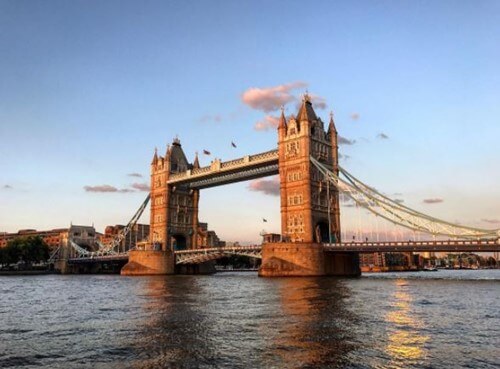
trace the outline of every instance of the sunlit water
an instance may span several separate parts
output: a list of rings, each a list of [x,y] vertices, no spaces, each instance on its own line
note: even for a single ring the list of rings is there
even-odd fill
[[[479,271],[441,271],[435,272],[372,274],[355,279],[313,278],[262,279],[251,273],[225,273],[209,276],[128,277],[96,275],[0,277],[0,368],[45,368],[498,368],[500,364],[500,270]]]

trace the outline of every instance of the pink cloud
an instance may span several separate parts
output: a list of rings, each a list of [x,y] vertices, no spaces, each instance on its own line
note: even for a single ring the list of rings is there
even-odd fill
[[[299,81],[272,87],[260,88],[254,87],[250,88],[243,93],[241,98],[243,103],[254,109],[261,110],[267,113],[278,110],[282,106],[297,99],[291,93],[292,90],[307,87],[307,83]]]
[[[250,183],[248,187],[251,191],[262,192],[265,194],[273,196],[280,196],[280,182],[278,177],[274,177],[274,178],[270,180],[260,179],[254,180]]]
[[[133,192],[133,190],[127,189],[119,189],[113,186],[107,185],[98,185],[96,186],[84,186],[84,190],[87,192],[91,192],[110,193],[115,193],[117,192],[122,193]]]
[[[320,96],[313,94],[309,94],[311,99],[312,104],[313,102],[313,107],[317,109],[321,109],[323,110],[327,108],[326,99]]]
[[[133,188],[140,191],[149,192],[150,190],[150,186],[146,183],[134,183],[130,186]]]
[[[278,127],[279,123],[279,119],[280,118],[269,115],[267,115],[264,119],[255,123],[254,128],[257,131],[267,131],[270,129],[275,129]]]
[[[309,96],[314,108],[317,109],[322,109],[322,110],[327,108],[326,99],[318,95],[308,93]],[[300,108],[302,104],[302,96],[301,99],[297,99],[296,108],[296,110],[300,109]]]
[[[444,200],[440,198],[428,198],[430,199],[425,199],[424,198],[423,203],[427,204],[431,204],[442,203]]]

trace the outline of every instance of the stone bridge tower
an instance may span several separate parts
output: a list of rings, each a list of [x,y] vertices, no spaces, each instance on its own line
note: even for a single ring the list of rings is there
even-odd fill
[[[337,134],[332,115],[327,132],[321,119],[317,117],[307,93],[303,99],[302,104],[296,117],[292,117],[287,121],[282,111],[278,129],[279,173],[280,177],[281,211],[281,217],[282,233],[284,240],[294,242],[313,242],[320,243],[340,241],[340,212],[338,191],[324,180],[318,169],[311,164],[309,156],[312,156],[333,170],[338,172],[338,155]]]
[[[160,156],[155,152],[151,165],[151,188],[150,193],[151,197],[150,226],[150,241],[155,249],[168,250],[178,250],[196,248],[196,231],[198,227],[198,214],[199,190],[190,189],[184,186],[168,186],[167,182],[171,174],[183,172],[194,167],[199,167],[198,158],[196,157],[192,166],[187,160],[181,146],[180,142],[177,138],[168,146],[164,157]]]
[[[338,153],[337,134],[332,115],[326,132],[323,121],[316,115],[309,97],[306,93],[296,117],[292,117],[287,121],[282,110],[278,131],[278,141],[281,211],[282,242],[262,244],[262,265],[259,271],[259,276],[312,276],[333,275],[354,276],[360,274],[358,254],[338,253],[333,254],[325,252],[322,243],[340,242],[340,208],[338,191],[327,183],[310,161],[311,155],[338,174]]]

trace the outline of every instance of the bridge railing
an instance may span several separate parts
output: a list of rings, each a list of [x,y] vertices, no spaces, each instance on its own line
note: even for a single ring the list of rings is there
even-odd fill
[[[489,240],[452,240],[430,241],[415,241],[411,240],[407,241],[398,241],[360,242],[349,242],[335,243],[327,244],[329,243],[324,243],[325,246],[337,247],[350,246],[371,246],[375,247],[382,246],[405,246],[409,245],[416,246],[454,246],[495,245],[499,244],[499,240],[487,239]]]

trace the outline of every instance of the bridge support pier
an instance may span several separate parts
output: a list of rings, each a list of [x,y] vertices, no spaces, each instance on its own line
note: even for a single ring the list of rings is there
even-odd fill
[[[67,260],[63,259],[58,259],[60,260],[56,260],[54,264],[54,270],[59,273],[62,274],[69,274],[69,268]]]
[[[263,277],[306,276],[325,276],[329,275],[340,276],[359,276],[360,272],[358,255],[353,253],[335,253],[325,252],[322,244],[293,242],[294,243],[267,243],[262,245],[262,264],[259,270],[259,276]]]
[[[133,250],[129,252],[129,261],[121,270],[120,274],[127,276],[154,275],[164,275],[175,274],[175,256],[171,251],[151,250]]]

